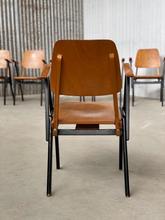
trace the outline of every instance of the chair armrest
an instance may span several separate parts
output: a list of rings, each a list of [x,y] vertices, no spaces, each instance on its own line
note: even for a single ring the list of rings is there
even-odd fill
[[[45,78],[49,77],[50,70],[51,66],[51,64],[45,64],[42,71],[41,76],[41,77]]]
[[[128,63],[124,63],[123,65],[123,69],[126,76],[129,77],[133,77],[134,75],[134,74],[132,70],[131,65]]]
[[[164,82],[165,72],[165,56],[163,59],[163,69],[162,76]]]
[[[19,62],[13,59],[12,58],[12,62],[14,63],[14,68],[15,72],[14,70],[14,76],[19,76]]]
[[[42,60],[43,63],[46,64],[47,64],[46,60]]]
[[[123,71],[125,76],[124,87],[124,95],[123,102],[122,113],[124,118],[125,116],[126,124],[126,136],[127,140],[129,140],[130,134],[130,128],[129,130],[130,126],[130,80],[134,75],[130,64],[128,63],[123,63]]]
[[[6,59],[5,59],[8,63],[12,63],[12,60]]]
[[[45,64],[44,68],[42,72],[42,73],[41,77],[42,76],[44,80],[45,98],[45,130],[46,138],[45,138],[47,142],[49,140],[50,130],[52,115],[54,110],[53,107],[53,100],[50,87],[50,81],[49,76],[51,65],[52,64]]]
[[[129,57],[129,62],[132,68],[132,66],[133,61],[132,57]]]
[[[17,64],[18,66],[19,62],[13,59],[11,61],[16,64]]]

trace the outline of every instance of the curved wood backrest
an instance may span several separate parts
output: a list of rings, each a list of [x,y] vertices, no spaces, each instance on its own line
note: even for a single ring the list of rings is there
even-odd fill
[[[9,60],[11,60],[11,55],[9,51],[7,50],[0,50],[0,68],[2,69],[3,68],[7,68],[7,64],[6,59]]]
[[[43,60],[45,59],[44,51],[42,50],[28,50],[23,53],[22,62],[22,67],[28,69],[42,69],[44,64]]]
[[[160,66],[160,57],[158,49],[154,48],[152,49],[139,49],[137,52],[135,63],[136,68],[159,68]]]
[[[52,60],[51,79],[51,89],[55,92],[59,86],[58,93],[64,95],[87,96],[104,95],[116,93],[121,90],[121,80],[118,53],[114,42],[110,40],[61,40],[56,42],[54,47]]]

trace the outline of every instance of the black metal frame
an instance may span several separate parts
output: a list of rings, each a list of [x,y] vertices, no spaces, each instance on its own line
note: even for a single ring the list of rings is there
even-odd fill
[[[35,81],[29,80],[23,81],[25,80],[18,80],[14,79],[14,93],[15,95],[14,106],[16,102],[16,84],[18,83],[19,88],[21,93],[21,98],[23,102],[24,100],[23,91],[23,87],[21,86],[25,83],[26,84],[40,84],[41,87],[40,92],[40,104],[42,107],[43,101],[43,97],[44,83],[42,79],[39,79]],[[13,60],[15,64],[15,70],[16,76],[19,76],[19,71],[18,62],[17,62]],[[46,64],[46,62],[47,61],[43,60],[43,63]]]
[[[13,105],[15,101],[15,96],[13,88],[12,77],[10,63],[11,65],[11,61],[10,61],[6,59],[5,59],[7,63],[7,68],[3,69],[4,70],[5,70],[4,78],[2,79],[1,79],[0,83],[3,83],[3,87],[4,99],[4,105],[6,105],[6,92],[8,83],[9,83],[12,96],[13,100]]]
[[[130,96],[129,98],[130,86],[130,78],[126,76],[125,77],[124,94],[123,103],[123,107],[121,108],[122,122],[121,134],[119,137],[119,170],[122,170],[124,164],[124,174],[125,192],[126,198],[130,196],[129,180],[128,159],[127,146],[127,142],[129,139],[129,118],[130,114],[129,110]],[[48,141],[48,150],[47,173],[47,196],[51,196],[52,192],[52,163],[53,143],[53,138],[54,134],[52,129],[51,126],[51,122],[53,111],[53,103],[52,96],[50,90],[50,83],[48,77],[45,81],[45,109],[46,137],[46,141]],[[91,126],[87,125],[84,127],[81,125],[76,125],[76,129],[58,129],[57,133],[58,135],[55,135],[55,143],[56,165],[56,169],[60,169],[60,163],[59,140],[59,135],[112,135],[116,135],[116,130],[114,129],[100,129],[96,124],[96,127]]]
[[[123,67],[125,60],[126,59],[122,58],[121,63],[122,64],[121,69],[121,74],[122,84],[122,88],[123,88],[124,75],[124,71]],[[121,88],[121,90],[119,96],[119,107],[122,108],[123,102],[123,92]]]
[[[164,83],[165,67],[165,58],[164,60],[163,69],[163,73],[161,78],[155,81],[142,81],[142,79],[135,79],[133,76],[132,79],[131,85],[132,89],[132,106],[134,106],[135,98],[135,84],[160,84],[160,101],[163,107],[164,103]],[[132,58],[129,58],[129,61],[132,68]]]
[[[83,102],[81,101],[85,102],[85,96],[80,96],[80,102]],[[91,97],[92,102],[95,102],[96,101],[96,97],[94,96]]]

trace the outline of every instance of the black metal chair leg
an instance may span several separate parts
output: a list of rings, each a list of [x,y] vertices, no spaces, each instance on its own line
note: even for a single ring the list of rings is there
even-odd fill
[[[134,106],[135,99],[134,88],[134,80],[132,80],[132,106]]]
[[[162,102],[162,81],[160,84],[160,102]]]
[[[40,106],[42,106],[43,100],[43,81],[41,79],[41,93],[40,102]]]
[[[19,88],[21,92],[21,96],[23,102],[24,100],[23,93],[22,84],[23,83],[19,82]]]
[[[92,102],[95,102],[96,101],[96,97],[94,96],[92,96]]]
[[[45,128],[46,134],[46,141],[50,140],[49,139],[50,128],[50,124],[49,109],[50,104],[49,101],[49,88],[48,81],[46,78],[44,81],[45,97],[45,126],[46,130]]]
[[[162,106],[164,106],[164,84],[162,87]]]
[[[15,96],[13,104],[14,106],[16,102],[16,81],[14,80],[13,84],[14,82],[14,98]]]
[[[119,138],[119,170],[122,170],[122,165],[123,151],[122,147],[123,143],[123,139],[122,134]]]
[[[47,196],[51,196],[52,179],[52,149],[53,141],[52,143],[53,136],[53,132],[52,129],[49,136],[48,145],[48,154],[47,169]]]
[[[80,102],[83,102],[81,101],[85,102],[85,96],[80,96]]]
[[[4,105],[6,105],[6,96],[7,82],[7,78],[5,76],[4,83]]]
[[[56,158],[56,169],[60,169],[60,159],[59,146],[59,140],[58,136],[55,136],[55,144]]]
[[[13,105],[15,105],[15,94],[13,90],[11,78],[9,78],[9,80],[10,88],[13,99]]]
[[[164,83],[162,79],[161,83],[160,94],[160,100],[162,104],[163,107],[164,103]]]
[[[123,157],[124,161],[123,159],[124,163],[124,173],[125,189],[125,193],[126,197],[130,197],[130,193],[129,182],[129,175],[128,164],[128,160],[127,147],[126,132],[126,125],[124,117],[122,121],[123,121]]]

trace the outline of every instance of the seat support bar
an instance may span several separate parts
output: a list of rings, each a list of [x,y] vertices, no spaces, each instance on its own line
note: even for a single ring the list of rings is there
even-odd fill
[[[107,129],[91,130],[83,130],[67,129],[58,129],[58,135],[116,135],[116,129]]]

